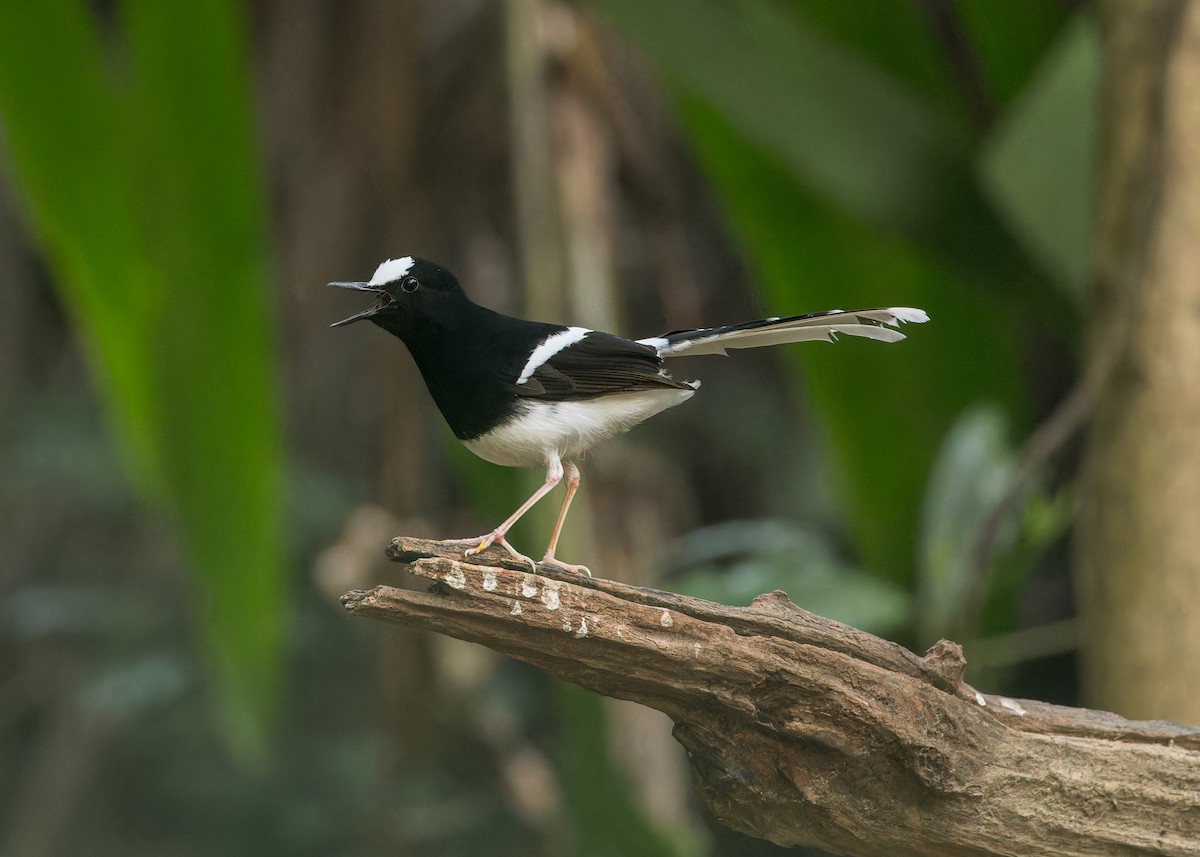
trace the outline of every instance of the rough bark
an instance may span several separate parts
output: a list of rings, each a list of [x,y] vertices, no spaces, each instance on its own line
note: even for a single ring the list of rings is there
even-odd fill
[[[1105,55],[1103,153],[1099,182],[1096,277],[1092,298],[1088,368],[1104,378],[1089,434],[1077,532],[1079,602],[1084,631],[1083,661],[1088,702],[1138,717],[1153,716],[1200,724],[1200,659],[1190,655],[1200,649],[1200,526],[1200,323],[1200,54],[1200,1],[1101,3]]]
[[[922,658],[892,643],[802,610],[777,591],[760,597],[747,608],[732,607],[660,591],[540,569],[537,575],[494,550],[468,560],[441,542],[395,539],[388,555],[434,583],[426,593],[383,586],[344,595],[343,606],[354,615],[430,629],[488,646],[599,693],[643,703],[672,717],[675,737],[688,751],[697,789],[719,820],[733,828],[786,845],[808,844],[846,855],[1200,855],[1200,729],[982,694],[962,682],[964,662],[958,645],[942,641]]]

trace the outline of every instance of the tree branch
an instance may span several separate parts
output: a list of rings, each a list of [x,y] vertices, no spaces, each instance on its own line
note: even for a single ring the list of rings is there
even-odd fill
[[[891,642],[809,613],[776,592],[758,597],[748,608],[731,607],[666,592],[544,570],[535,575],[496,550],[463,561],[458,546],[399,537],[389,546],[388,555],[434,583],[426,593],[383,586],[345,594],[342,605],[353,615],[426,628],[491,647],[598,693],[633,700],[665,712],[675,721],[674,735],[688,751],[697,788],[717,818],[733,828],[786,845],[813,845],[846,855],[1027,855],[1200,854],[1200,730],[1167,723],[1130,721],[1110,714],[982,694],[961,682],[965,662],[958,644],[942,641],[922,658]]]

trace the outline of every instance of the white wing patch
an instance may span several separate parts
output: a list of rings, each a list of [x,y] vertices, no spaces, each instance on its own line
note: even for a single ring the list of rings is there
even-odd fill
[[[414,259],[411,255],[395,259],[386,260],[378,266],[369,283],[372,286],[381,286],[399,279],[406,275],[414,264]]]
[[[516,382],[519,385],[525,384],[537,369],[549,360],[554,355],[580,341],[592,330],[580,327],[569,327],[567,329],[551,335],[534,349]]]

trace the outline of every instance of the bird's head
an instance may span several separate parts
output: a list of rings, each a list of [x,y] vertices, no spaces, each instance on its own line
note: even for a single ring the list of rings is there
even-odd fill
[[[419,317],[433,318],[442,313],[438,311],[466,299],[454,275],[432,262],[411,256],[387,260],[378,266],[369,282],[336,281],[328,286],[372,293],[376,296],[376,303],[368,309],[330,325],[335,327],[366,319],[397,334]]]

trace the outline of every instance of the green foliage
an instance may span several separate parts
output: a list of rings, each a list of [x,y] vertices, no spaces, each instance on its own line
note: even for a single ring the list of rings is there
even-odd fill
[[[849,14],[845,3],[840,0],[806,0],[802,3],[780,4],[780,10],[791,14],[799,26],[807,26],[823,33],[849,53],[857,54],[861,61],[910,89],[945,118],[957,123],[960,110],[959,94],[954,77],[950,72],[948,58],[941,50],[927,11],[906,0],[873,0],[869,14]]]
[[[947,168],[966,173],[965,163],[954,163],[957,131],[911,91],[836,42],[807,26],[781,4],[751,0],[733,3],[705,0],[684,4],[648,4],[627,0],[603,0],[598,7],[648,51],[672,83],[693,97],[703,100],[760,150],[854,216],[891,227],[913,228],[915,220],[937,211],[932,198],[942,192]],[[846,12],[860,18],[858,9]]]
[[[1034,258],[1072,299],[1082,306],[1085,282],[1091,257],[1092,193],[1098,114],[1097,95],[1100,77],[1099,38],[1095,21],[1082,15],[1068,27],[1023,93],[987,141],[980,167],[988,191]]]
[[[1050,47],[1060,35],[1069,15],[1069,4],[1046,3],[1042,0],[1009,0],[1001,5],[989,0],[955,0],[954,10],[961,22],[965,40],[978,65],[985,89],[996,107],[1003,109],[1020,95]],[[1081,17],[1090,18],[1090,13],[1084,12]]]
[[[557,688],[561,737],[558,765],[563,781],[565,795],[578,837],[577,852],[582,857],[690,857],[699,852],[695,845],[674,841],[652,825],[631,795],[629,786],[614,768],[608,751],[602,698],[572,685],[558,684]]]
[[[265,278],[264,218],[246,65],[245,23],[239,3],[176,4],[134,0],[118,4],[114,21],[99,21],[86,3],[57,0],[42,4],[0,3],[0,104],[13,173],[54,272],[60,295],[83,339],[125,457],[144,496],[166,507],[177,525],[199,587],[200,623],[222,690],[230,737],[241,751],[259,751],[277,694],[285,606],[281,520],[281,441]]]
[[[975,552],[982,528],[1009,488],[1014,475],[1017,457],[1007,438],[1008,425],[1001,410],[995,407],[980,406],[964,413],[948,433],[931,471],[923,508],[919,554],[918,596],[920,600],[918,639],[927,644],[944,635],[951,635],[960,628],[961,612],[985,568],[977,568]],[[1016,538],[1016,516],[1010,513],[1000,522],[994,541],[997,550],[1007,550]]]
[[[1065,14],[1033,3],[959,3],[945,21],[953,35],[944,37],[912,3],[882,2],[867,16],[855,4],[701,0],[686,5],[600,0],[599,10],[645,50],[668,81],[691,142],[715,187],[772,311],[781,314],[808,308],[894,303],[924,307],[933,320],[893,354],[866,348],[808,349],[788,353],[823,426],[853,534],[867,565],[894,580],[911,582],[925,471],[950,424],[982,395],[1022,424],[1028,407],[1021,383],[1021,331],[1035,321],[1074,338],[1078,319],[1067,292],[1046,287],[1050,281],[1078,280],[1085,256],[1093,124],[1085,120],[1094,79],[1095,34],[1089,18],[1064,31]],[[1044,51],[1060,37],[1067,42],[1039,72]],[[1056,139],[1038,151],[1032,127]],[[940,39],[959,38],[964,53],[957,57]]]
[[[902,351],[882,350],[860,342],[789,350],[787,357],[816,407],[846,505],[848,520],[868,566],[899,582],[911,579],[917,508],[924,489],[924,475],[944,427],[985,388],[1014,409],[1020,406],[1016,359],[1004,329],[1002,308],[991,296],[962,290],[936,261],[908,242],[884,236],[839,213],[752,147],[702,105],[689,101],[685,113],[697,147],[745,243],[771,312],[785,314],[805,307],[874,306],[885,295],[889,303],[925,307],[934,321],[913,330]],[[970,364],[949,355],[971,354]]]
[[[747,604],[758,595],[776,588],[785,590],[793,602],[817,614],[881,635],[893,635],[909,627],[913,599],[901,588],[852,566],[839,556],[827,537],[818,531],[773,521],[737,521],[708,527],[687,535],[669,553],[673,587],[687,594],[727,604]]]
[[[1018,455],[1009,438],[1009,424],[1002,411],[994,405],[979,405],[964,412],[949,430],[930,472],[921,519],[917,585],[916,638],[923,646],[945,636],[969,643],[984,635],[1009,630],[1015,626],[1018,598],[1032,568],[1045,551],[1061,537],[1072,519],[1074,505],[1069,491],[1053,497],[1042,492],[1036,484],[1018,485]]]

